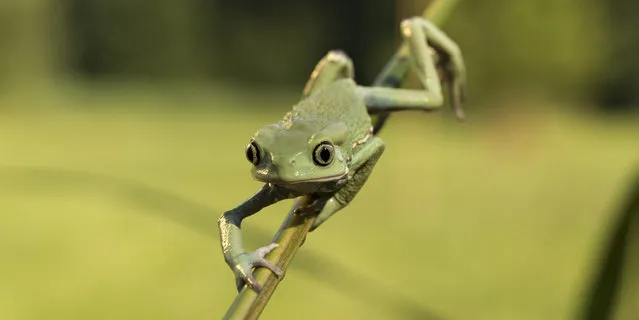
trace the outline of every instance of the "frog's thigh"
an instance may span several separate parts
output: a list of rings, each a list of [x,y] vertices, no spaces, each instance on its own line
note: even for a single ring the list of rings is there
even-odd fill
[[[380,138],[375,137],[362,148],[357,154],[353,156],[351,168],[355,172],[349,181],[332,197],[327,201],[323,208],[315,219],[311,227],[311,232],[315,229],[335,213],[350,203],[366,182],[379,158],[381,157],[385,147],[383,142]]]
[[[419,90],[395,88],[377,87],[369,87],[359,86],[358,90],[363,97],[369,114],[373,115],[385,112],[393,112],[407,110],[414,110],[433,111],[439,109],[442,104],[441,95],[432,93],[427,91]]]
[[[332,50],[327,53],[319,62],[316,66],[305,86],[302,99],[310,95],[336,80],[347,78],[353,79],[354,75],[354,68],[352,60],[342,51]]]

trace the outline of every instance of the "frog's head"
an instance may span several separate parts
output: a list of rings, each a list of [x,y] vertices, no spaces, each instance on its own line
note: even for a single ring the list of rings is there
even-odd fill
[[[312,185],[318,186],[326,182],[336,181],[345,178],[348,173],[348,165],[342,150],[345,141],[348,135],[348,130],[346,124],[340,122],[319,129],[313,121],[297,121],[293,124],[286,126],[281,123],[269,125],[261,128],[250,141],[246,149],[246,158],[253,164],[252,175],[257,180],[278,185],[285,186],[290,189],[305,188]]]

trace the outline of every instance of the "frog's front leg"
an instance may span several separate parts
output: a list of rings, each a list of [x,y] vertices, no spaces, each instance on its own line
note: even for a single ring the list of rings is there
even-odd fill
[[[266,184],[253,196],[235,208],[224,213],[218,220],[218,225],[220,232],[220,239],[225,261],[233,271],[235,275],[238,291],[246,284],[258,293],[261,289],[252,274],[252,268],[257,267],[266,267],[279,276],[283,273],[281,270],[263,257],[278,246],[275,242],[251,252],[246,252],[243,247],[240,227],[242,220],[256,213],[265,207],[281,200],[289,198],[293,196],[287,192],[271,184]]]
[[[322,89],[333,82],[339,79],[349,78],[354,79],[354,66],[352,60],[343,52],[339,50],[331,50],[318,62],[313,71],[304,88],[302,98],[303,99]]]
[[[349,204],[366,182],[379,158],[380,158],[385,148],[383,141],[379,137],[374,137],[369,141],[353,156],[350,169],[354,172],[346,184],[339,189],[335,194],[326,201],[322,209],[313,222],[310,231],[314,230],[335,213]]]

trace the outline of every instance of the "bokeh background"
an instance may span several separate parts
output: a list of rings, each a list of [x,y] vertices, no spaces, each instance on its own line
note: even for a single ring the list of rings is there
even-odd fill
[[[354,59],[358,83],[369,85],[398,46],[400,19],[420,14],[429,0],[368,1],[136,0],[0,0],[0,319],[220,319],[236,295],[234,280],[220,253],[216,221],[220,214],[253,194],[260,185],[251,179],[243,148],[259,126],[277,121],[296,102],[314,65],[330,49],[343,49]],[[469,74],[468,122],[459,124],[447,108],[438,113],[409,112],[393,115],[382,135],[388,146],[372,177],[352,204],[310,235],[261,318],[272,319],[569,319],[577,314],[612,217],[639,159],[639,73],[638,2],[629,0],[461,0],[442,27],[463,49]],[[287,201],[265,209],[242,224],[248,249],[268,243],[293,202]],[[631,305],[618,313],[619,319],[636,319],[636,314]],[[625,298],[639,300],[626,291]]]

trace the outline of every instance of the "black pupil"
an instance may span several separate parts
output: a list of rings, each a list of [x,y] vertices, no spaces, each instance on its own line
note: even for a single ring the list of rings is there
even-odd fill
[[[256,153],[257,151],[255,146],[252,142],[247,149],[246,152],[246,156],[249,161],[254,163],[256,160],[257,155]]]
[[[327,162],[330,160],[331,154],[331,153],[328,147],[324,146],[323,146],[320,152],[320,158],[323,162]]]

